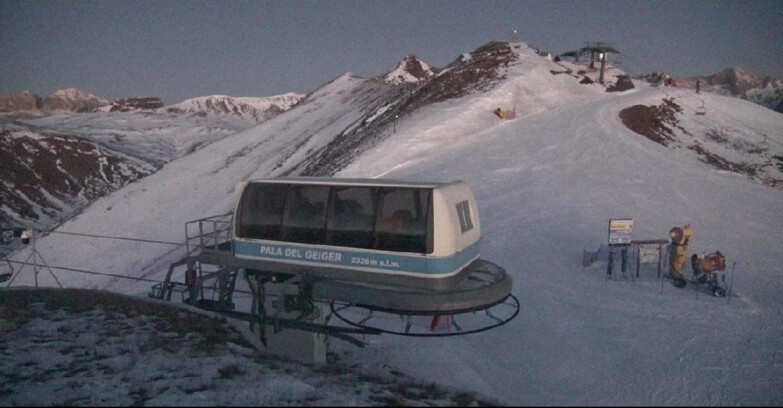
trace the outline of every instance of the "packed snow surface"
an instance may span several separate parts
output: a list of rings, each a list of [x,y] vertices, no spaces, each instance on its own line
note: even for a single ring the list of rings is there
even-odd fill
[[[523,49],[518,63],[508,69],[508,78],[494,90],[429,106],[398,122],[392,135],[335,176],[340,177],[377,177],[426,181],[466,180],[476,193],[482,224],[481,257],[503,266],[514,278],[513,294],[521,301],[521,314],[509,324],[481,334],[433,339],[373,335],[364,349],[333,341],[332,347],[342,361],[367,368],[390,366],[414,377],[480,393],[514,405],[783,405],[783,192],[737,174],[708,166],[687,150],[662,146],[624,127],[618,112],[634,104],[659,105],[664,97],[690,107],[701,106],[692,91],[649,87],[636,81],[634,90],[609,94],[599,85],[582,85],[567,75],[551,75],[560,66]],[[211,144],[165,166],[156,173],[95,202],[80,215],[59,227],[59,231],[183,242],[185,221],[232,211],[234,186],[237,181],[279,175],[308,151],[315,151],[360,117],[361,97],[369,82],[346,74],[321,88],[295,108],[260,125]],[[654,268],[642,269],[639,279],[617,271],[607,279],[605,257],[592,267],[582,267],[582,254],[607,244],[608,221],[614,218],[634,219],[633,239],[667,239],[669,228],[692,224],[691,253],[720,251],[726,256],[732,288],[729,298],[717,298],[688,286],[680,290],[657,278]],[[169,264],[185,255],[181,247],[137,242],[102,240],[52,234],[38,240],[37,247],[49,264],[161,280]],[[714,95],[700,95],[711,109],[703,119],[685,109],[682,122],[711,121],[752,137],[766,134],[770,147],[783,145],[783,116],[745,101]],[[136,295],[147,295],[149,283],[57,271],[63,286],[96,288]],[[517,119],[502,121],[491,113],[496,107],[517,111]],[[14,285],[33,285],[31,274],[19,277]],[[57,283],[44,273],[38,275],[40,284],[53,286]],[[28,251],[19,251],[16,259],[29,257]]]

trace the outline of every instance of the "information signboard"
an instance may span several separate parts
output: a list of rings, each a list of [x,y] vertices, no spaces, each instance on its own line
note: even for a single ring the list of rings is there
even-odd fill
[[[658,264],[660,260],[660,247],[658,246],[652,247],[648,247],[640,246],[639,251],[639,262],[643,264]]]
[[[627,245],[631,244],[632,238],[632,232],[634,223],[632,219],[610,219],[609,228],[609,245]]]

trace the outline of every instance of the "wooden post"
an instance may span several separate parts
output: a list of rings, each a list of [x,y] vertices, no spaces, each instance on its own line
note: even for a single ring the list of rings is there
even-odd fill
[[[641,277],[640,276],[640,263],[641,247],[640,245],[636,245],[637,251],[637,261],[636,270],[637,278]]]

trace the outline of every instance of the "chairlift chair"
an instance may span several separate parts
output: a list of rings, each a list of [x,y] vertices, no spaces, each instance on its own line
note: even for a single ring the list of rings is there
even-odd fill
[[[14,270],[12,265],[9,259],[5,257],[6,265],[7,267],[0,268],[0,283],[6,282],[6,281],[10,280],[13,275]],[[3,264],[1,263],[0,263],[1,266]]]
[[[702,105],[696,109],[695,115],[706,115],[706,110],[704,106],[704,102],[702,99]]]

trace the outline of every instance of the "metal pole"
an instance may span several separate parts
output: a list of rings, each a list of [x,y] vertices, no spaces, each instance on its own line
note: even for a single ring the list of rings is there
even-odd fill
[[[731,277],[729,287],[727,298],[727,303],[731,302],[730,301],[732,288],[733,287],[734,269],[735,271],[736,262],[733,262],[732,269]]]
[[[189,246],[190,248],[189,240],[190,242],[189,236],[188,223],[185,223],[185,233],[186,231],[185,237],[186,237],[185,241],[186,257],[190,258],[190,251]]]
[[[636,254],[637,258],[636,267],[636,277],[639,278],[640,276],[640,263],[641,245],[637,245],[636,248],[637,249]]]
[[[199,247],[199,251],[201,251],[204,247],[204,236],[202,224],[202,220],[199,220],[198,227],[199,225],[199,240],[200,244]]]
[[[56,277],[57,276],[53,273],[52,269],[43,258],[41,254],[40,253],[36,251],[37,258],[38,257],[40,257],[42,264],[48,269],[50,274],[54,279],[60,288],[63,288],[62,284],[59,281]]]
[[[29,265],[30,258],[35,254],[31,252],[31,253],[27,258],[20,268],[16,271],[9,282],[8,281],[7,287],[10,287],[12,283],[13,283],[17,276],[19,276],[21,272],[28,263]],[[9,263],[9,265],[11,261],[6,258],[6,259]]]
[[[32,233],[31,232],[32,247],[33,259],[34,267],[34,271],[35,287],[38,287],[38,276],[37,255],[36,244],[35,231],[31,229]]]

